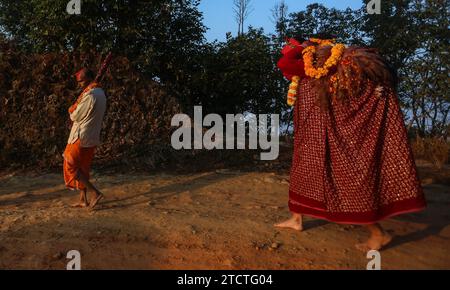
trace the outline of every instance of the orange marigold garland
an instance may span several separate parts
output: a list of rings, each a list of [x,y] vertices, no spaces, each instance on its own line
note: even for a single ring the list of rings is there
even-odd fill
[[[303,50],[303,58],[305,67],[305,71],[306,75],[312,78],[320,79],[328,74],[330,69],[338,64],[344,53],[346,47],[342,44],[337,44],[332,48],[330,57],[321,68],[314,68],[314,58],[316,51],[316,46],[309,46]]]
[[[294,76],[292,79],[292,81],[289,87],[288,96],[287,102],[289,106],[294,106],[297,99],[298,85],[299,85],[300,77],[298,76]]]
[[[309,41],[313,43],[317,43],[320,46],[331,46],[335,44],[336,40],[334,39],[328,39],[324,40],[316,38],[310,38]]]
[[[333,46],[331,52],[331,56],[325,63],[322,67],[318,68],[314,66],[315,55],[317,50],[315,46],[309,46],[302,50],[304,66],[306,76],[313,78],[319,79],[328,75],[330,71],[330,69],[336,66],[342,58],[346,47],[344,44],[336,44],[336,39],[331,39],[325,40],[314,38],[310,38],[309,41],[313,43],[317,43],[319,47],[320,46]],[[299,76],[294,76],[291,81],[292,81],[289,87],[287,102],[289,106],[294,106],[297,99],[298,88],[299,84],[300,78]],[[338,80],[336,75],[334,75],[331,82],[330,92],[336,92]]]

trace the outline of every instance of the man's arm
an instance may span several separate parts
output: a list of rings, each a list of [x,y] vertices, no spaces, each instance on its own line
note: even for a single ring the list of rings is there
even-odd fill
[[[75,110],[71,113],[70,114],[70,119],[74,122],[79,122],[84,119],[92,108],[93,106],[93,95],[90,93],[84,96],[81,101],[77,106]]]

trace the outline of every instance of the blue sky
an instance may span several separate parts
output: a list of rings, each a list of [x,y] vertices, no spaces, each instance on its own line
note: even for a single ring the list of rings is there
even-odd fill
[[[199,8],[203,13],[205,26],[209,28],[206,34],[207,41],[212,41],[216,39],[223,41],[227,32],[231,32],[235,36],[237,32],[237,25],[235,22],[233,10],[233,0],[202,0]],[[266,33],[273,32],[274,26],[271,20],[271,9],[281,0],[252,0],[252,5],[253,11],[247,20],[246,27],[250,25],[257,27],[263,27]],[[348,7],[355,9],[362,7],[362,0],[284,0],[289,9],[289,13],[300,11],[305,9],[308,4],[316,3],[320,3],[329,8],[333,7],[339,9],[344,9]]]

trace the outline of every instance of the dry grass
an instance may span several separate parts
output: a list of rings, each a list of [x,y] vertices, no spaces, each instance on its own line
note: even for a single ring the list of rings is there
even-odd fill
[[[425,138],[417,137],[412,143],[412,148],[416,159],[423,159],[428,161],[432,163],[436,168],[440,169],[449,162],[450,143],[446,141],[442,138],[435,137],[429,138]]]

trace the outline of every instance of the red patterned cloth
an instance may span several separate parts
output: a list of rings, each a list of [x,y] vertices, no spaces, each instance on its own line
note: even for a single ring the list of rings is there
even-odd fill
[[[310,79],[303,79],[299,86],[299,93],[294,116],[295,140],[290,182],[289,205],[291,211],[339,223],[352,224],[372,224],[386,218],[405,213],[420,211],[427,206],[417,174],[416,168],[408,141],[403,117],[396,94],[387,88],[368,86],[364,94],[346,104],[333,103],[328,111],[318,107],[316,94],[312,88]]]

